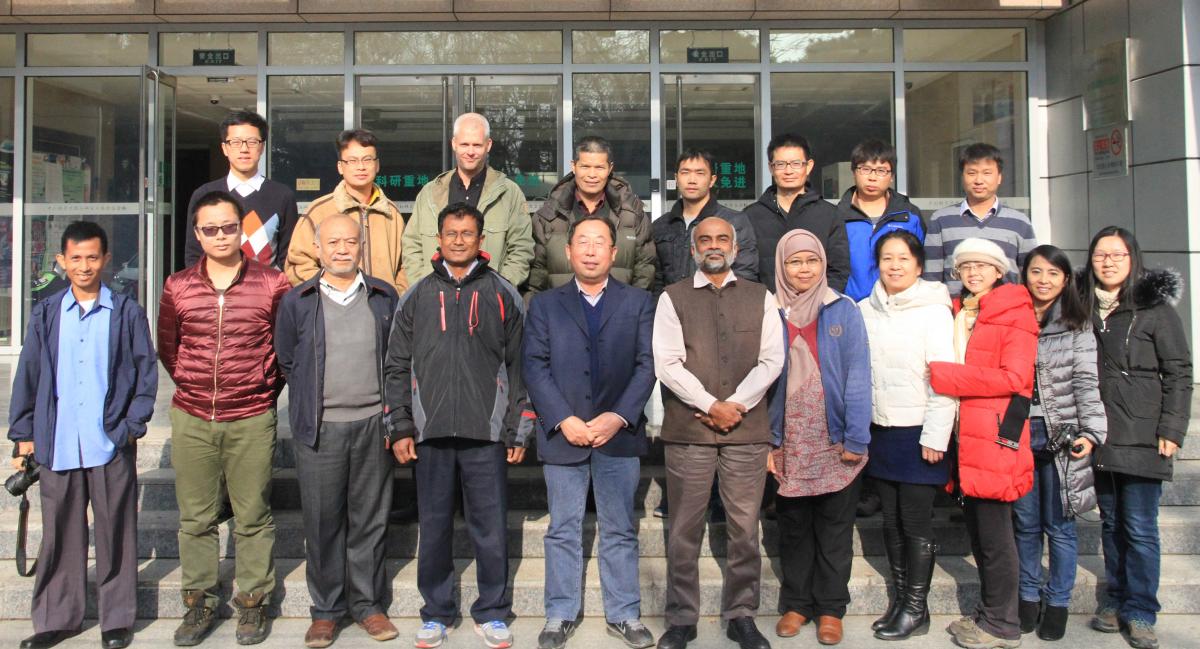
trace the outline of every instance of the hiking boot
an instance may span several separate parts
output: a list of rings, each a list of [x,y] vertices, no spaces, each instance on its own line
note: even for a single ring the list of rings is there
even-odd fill
[[[267,594],[262,592],[250,593],[241,592],[235,597],[233,603],[239,612],[235,635],[237,643],[241,645],[249,645],[261,643],[266,639],[269,633],[267,616],[265,607]]]
[[[954,642],[965,649],[1015,649],[1021,645],[1021,639],[1008,640],[994,636],[982,629],[972,620],[969,627],[965,627],[958,633],[954,634]]]
[[[477,624],[475,627],[476,634],[483,638],[484,644],[491,649],[507,649],[513,645],[513,635],[504,621],[498,620],[494,620],[481,624]]]
[[[948,625],[946,630],[950,635],[955,636],[974,626],[975,624],[972,616],[962,616],[962,617]]]
[[[1109,606],[1102,606],[1096,612],[1090,623],[1091,628],[1102,633],[1118,633],[1120,630],[1120,622],[1117,609]]]
[[[563,649],[566,645],[568,638],[572,635],[576,628],[575,622],[571,621],[555,619],[548,619],[538,637],[538,649]]]
[[[446,638],[447,634],[447,630],[445,625],[439,622],[432,620],[424,622],[422,626],[414,636],[414,647],[417,649],[433,649],[440,646]]]
[[[1159,645],[1153,624],[1140,620],[1131,620],[1128,625],[1129,629],[1128,644],[1135,649],[1158,649]]]
[[[201,590],[185,590],[182,594],[183,601],[187,609],[182,622],[175,632],[174,637],[174,645],[179,646],[194,646],[200,644],[212,628],[215,618],[215,609],[206,606],[205,593]]]

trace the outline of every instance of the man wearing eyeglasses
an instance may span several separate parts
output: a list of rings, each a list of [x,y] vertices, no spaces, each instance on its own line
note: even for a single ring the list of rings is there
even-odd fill
[[[879,275],[874,252],[876,242],[886,233],[898,229],[910,232],[920,241],[924,240],[926,228],[919,210],[905,195],[893,190],[891,184],[896,164],[896,151],[891,145],[876,139],[868,139],[856,145],[851,153],[851,164],[854,174],[855,185],[846,191],[837,207],[838,215],[844,220],[848,242],[850,265],[850,275],[844,292],[856,302],[869,296]]]
[[[262,155],[267,145],[268,127],[266,120],[255,112],[242,110],[230,114],[220,124],[221,148],[229,163],[229,172],[227,176],[202,185],[194,191],[189,201],[186,233],[185,266],[194,266],[204,255],[201,244],[195,235],[194,216],[198,199],[215,191],[229,192],[237,199],[246,216],[242,223],[241,249],[246,256],[269,266],[281,268],[286,257],[292,232],[298,220],[298,214],[295,196],[291,188],[281,183],[266,179],[260,167]]]
[[[170,415],[172,430],[171,460],[175,473],[175,493],[180,516],[179,545],[181,594],[187,611],[173,638],[177,646],[198,645],[212,628],[218,603],[219,508],[223,482],[233,509],[237,593],[233,600],[239,612],[235,636],[239,644],[256,644],[267,638],[266,610],[276,583],[273,559],[275,529],[269,501],[272,463],[276,441],[276,400],[283,383],[272,342],[275,316],[282,297],[291,287],[282,273],[244,253],[242,223],[247,216],[231,193],[217,191],[198,197],[192,219],[205,256],[199,262],[168,277],[162,293],[157,327],[159,358],[176,385]]]
[[[849,277],[850,261],[845,227],[834,206],[824,199],[809,183],[809,177],[815,165],[811,147],[804,137],[791,133],[773,136],[768,145],[767,152],[773,183],[758,200],[743,210],[754,228],[759,258],[759,281],[767,287],[775,287],[775,248],[784,234],[795,229],[804,229],[813,233],[821,242],[827,253],[827,273],[829,286],[839,291],[844,290]]]
[[[346,214],[359,222],[361,229],[359,268],[366,274],[391,284],[402,295],[408,285],[401,258],[404,223],[401,213],[375,182],[379,167],[378,140],[372,132],[361,129],[343,131],[337,138],[338,169],[343,179],[332,192],[315,200],[294,230],[288,249],[284,270],[290,281],[295,287],[315,277],[322,267],[315,242],[315,234],[321,223],[333,215]]]

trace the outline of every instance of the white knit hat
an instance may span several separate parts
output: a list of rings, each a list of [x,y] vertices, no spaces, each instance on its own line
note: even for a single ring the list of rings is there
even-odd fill
[[[1000,270],[1002,275],[1010,272],[1014,272],[1008,259],[1001,248],[995,242],[981,238],[969,238],[963,240],[955,247],[952,267],[956,268],[964,262],[979,262],[991,264]]]

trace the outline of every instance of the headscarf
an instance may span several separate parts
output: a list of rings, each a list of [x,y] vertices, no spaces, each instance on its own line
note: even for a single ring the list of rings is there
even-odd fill
[[[776,270],[776,298],[791,324],[802,329],[816,320],[822,304],[838,297],[828,286],[825,249],[819,239],[807,230],[796,229],[786,233],[780,240],[777,246],[775,262]],[[812,376],[819,372],[819,367],[803,336],[796,336],[788,348],[789,360],[787,379],[787,392],[789,396],[808,383]],[[800,252],[814,252],[821,260],[823,266],[819,281],[807,291],[799,292],[789,284],[785,266],[786,259]]]

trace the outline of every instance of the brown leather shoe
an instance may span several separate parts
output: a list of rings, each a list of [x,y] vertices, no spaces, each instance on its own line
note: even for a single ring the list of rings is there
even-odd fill
[[[398,637],[398,631],[395,626],[391,623],[387,616],[381,613],[377,613],[370,616],[358,623],[367,633],[372,639],[379,641],[386,641]]]
[[[787,611],[780,619],[777,623],[775,630],[778,637],[795,637],[799,632],[800,628],[808,622],[808,618],[801,614],[793,611]]]
[[[311,648],[322,648],[330,646],[334,640],[334,636],[337,624],[332,620],[322,619],[313,620],[304,638],[305,646]]]
[[[823,645],[835,645],[841,642],[843,635],[842,619],[832,616],[820,616],[818,619],[817,640]]]

